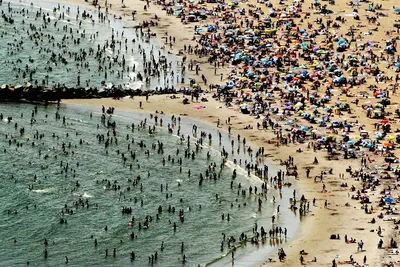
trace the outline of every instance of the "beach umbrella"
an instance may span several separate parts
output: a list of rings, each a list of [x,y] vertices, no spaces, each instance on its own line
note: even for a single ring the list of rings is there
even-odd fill
[[[373,147],[373,144],[371,143],[366,142],[365,144],[364,142],[365,147],[369,148]]]
[[[386,147],[391,147],[394,145],[391,143],[384,143],[383,146]]]
[[[209,25],[211,26],[208,26],[207,30],[208,32],[212,32],[216,30],[216,27],[213,25]]]
[[[348,141],[347,144],[350,145],[354,145],[354,141]]]
[[[320,50],[321,48],[318,46],[317,46],[312,49],[314,53],[315,52],[316,52]]]
[[[337,127],[340,125],[339,122],[335,121],[332,121],[332,126]]]
[[[392,197],[386,197],[385,200],[386,203],[391,204],[396,200]]]
[[[385,119],[381,121],[381,123],[386,124],[389,122],[387,119]]]
[[[392,135],[393,136],[388,136],[386,139],[389,141],[394,141],[396,138],[396,136]]]
[[[303,104],[301,102],[297,102],[294,106],[294,107],[298,108],[302,107]]]
[[[307,75],[308,73],[308,71],[306,70],[300,70],[300,72],[299,73],[303,75]]]

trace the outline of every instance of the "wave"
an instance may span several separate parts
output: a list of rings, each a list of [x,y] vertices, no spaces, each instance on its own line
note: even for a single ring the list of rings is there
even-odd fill
[[[78,122],[85,123],[85,124],[89,124],[89,122],[79,119],[74,118],[66,117],[66,119]]]
[[[78,193],[74,193],[73,195],[85,198],[94,198],[92,197],[94,196],[89,194],[85,192],[82,194]]]
[[[43,189],[36,189],[30,190],[31,192],[38,193],[50,193],[54,191],[54,188],[47,188]]]

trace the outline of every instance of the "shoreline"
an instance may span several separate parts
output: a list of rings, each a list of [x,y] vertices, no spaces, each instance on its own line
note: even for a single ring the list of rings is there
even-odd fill
[[[161,103],[163,96],[153,96],[149,98],[152,104],[152,99],[156,98],[157,102],[149,107],[148,108],[144,102],[143,109],[134,108],[131,102],[136,102],[136,106],[138,107],[138,100],[125,99],[121,100],[106,99],[88,100],[83,99],[79,100],[65,100],[61,102],[68,105],[70,104],[90,108],[99,108],[102,104],[115,107],[117,111],[129,112],[143,114],[154,114],[153,106],[159,107]],[[283,246],[278,246],[273,250],[276,250],[282,247],[288,255],[298,254],[304,244],[302,238],[307,237],[313,229],[327,223],[329,219],[322,221],[320,225],[314,218],[320,216],[319,210],[317,209],[312,210],[311,214],[300,218],[299,231],[294,234],[293,239],[289,239],[285,241]],[[192,113],[187,114],[181,113],[183,110],[175,110],[170,108],[167,112],[166,109],[158,109],[158,111],[163,111],[165,116],[175,115],[176,116],[184,114],[186,118],[199,121],[209,126],[209,127],[227,132],[227,128],[215,128],[215,123],[208,117],[218,118],[211,115],[213,113],[202,114],[202,116],[197,116]],[[319,194],[315,191],[315,188],[308,188],[312,185],[310,180],[302,181],[295,180],[294,177],[288,177],[289,181],[295,182],[295,186],[292,186],[291,189],[295,189],[306,196],[310,199],[315,198],[320,198]],[[255,140],[251,133],[245,130],[235,129],[234,136],[238,134],[249,139],[249,146],[256,147],[262,145],[266,147],[266,143]],[[281,150],[273,149],[278,153],[273,156],[268,153],[273,151],[266,150],[268,154],[266,160],[272,164],[278,169],[285,169],[279,163],[280,159],[285,160],[285,157],[280,155]],[[284,263],[278,261],[272,262],[263,261],[262,263],[253,265],[251,266],[262,266],[267,263],[268,266],[279,266]],[[234,114],[230,112],[226,115],[233,117],[237,114],[237,110]],[[177,105],[167,105],[162,107],[168,108]],[[270,257],[274,257],[275,253],[271,253],[266,259]],[[218,117],[222,120],[224,118]],[[125,103],[129,101],[131,103]],[[285,151],[287,156],[287,151]]]
[[[272,241],[267,242],[256,246],[248,242],[240,245],[240,246],[230,250],[225,255],[211,261],[203,266],[231,266],[231,262],[229,259],[231,251],[235,251],[236,257],[235,266],[244,267],[249,266],[249,257],[253,256],[252,262],[256,262],[253,266],[258,266],[264,262],[265,256],[265,252],[269,250],[268,255],[275,253],[275,245],[267,244]],[[116,110],[116,114],[112,115],[125,119],[133,120],[137,122],[147,119],[147,125],[153,125],[154,123],[149,116],[151,114],[155,115],[167,122],[172,114],[158,114],[150,112],[146,110]],[[301,229],[301,222],[295,222],[291,225],[290,220],[297,218],[293,217],[290,210],[285,210],[280,212],[287,214],[274,214],[283,219],[284,223],[280,223],[280,225],[287,227],[289,232],[287,239],[276,239],[283,244],[290,243],[298,235],[297,230]],[[182,116],[183,128],[189,129],[193,125],[198,126],[198,131],[205,131],[212,134],[217,137],[217,133],[224,129],[218,128],[206,121],[198,120],[192,117]],[[222,143],[217,145],[215,141],[211,144],[204,144],[203,147],[208,147],[220,154],[221,147],[230,145],[229,140],[234,139],[227,132],[222,131]],[[84,109],[86,111],[95,112],[100,114],[100,110],[98,107],[75,104],[73,100],[63,103],[68,107]],[[276,175],[278,170],[282,170],[280,166],[266,157],[264,164],[269,165],[269,173]],[[281,191],[282,197],[280,197],[286,202],[280,203],[282,207],[289,204],[290,192],[288,192],[296,186],[285,188]],[[242,165],[236,165],[229,159],[230,164],[226,164],[229,169],[235,169],[245,177],[247,176],[245,167]],[[251,177],[246,178],[252,184],[258,187],[263,183],[263,180],[251,173]],[[267,227],[270,223],[270,218],[264,218],[257,222],[260,226]],[[238,160],[250,160],[249,156],[245,153],[241,153],[234,158]],[[156,126],[166,132],[165,125],[163,126]],[[290,178],[286,180],[295,184],[297,182]],[[247,145],[254,148],[253,143]],[[124,99],[124,101],[129,101],[132,99]],[[269,203],[272,207],[277,205]],[[190,131],[184,134],[190,135]],[[267,184],[270,188],[274,186]],[[278,195],[278,190],[274,194]],[[249,234],[252,229],[248,229]],[[176,118],[179,115],[175,114]]]

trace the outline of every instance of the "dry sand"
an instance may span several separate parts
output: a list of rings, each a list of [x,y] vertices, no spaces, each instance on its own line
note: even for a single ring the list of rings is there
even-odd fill
[[[345,168],[352,165],[354,170],[360,167],[360,160],[327,160],[323,152],[315,152],[307,148],[307,144],[290,144],[284,147],[266,143],[275,137],[273,131],[255,130],[256,118],[242,114],[236,109],[226,109],[223,104],[211,98],[208,93],[209,102],[183,105],[180,99],[170,99],[168,95],[151,96],[148,103],[141,97],[120,100],[100,99],[62,100],[63,103],[82,105],[101,109],[102,105],[115,107],[117,111],[148,112],[162,111],[167,115],[178,115],[185,116],[208,123],[214,127],[218,118],[223,122],[219,129],[227,131],[226,119],[230,116],[233,136],[239,134],[248,139],[253,147],[265,147],[269,158],[277,164],[282,160],[287,160],[289,155],[295,156],[295,162],[299,170],[299,179],[296,188],[310,200],[316,197],[316,206],[310,208],[309,214],[301,218],[302,222],[302,227],[295,240],[291,240],[282,246],[288,257],[284,262],[278,262],[277,255],[265,256],[273,258],[273,263],[265,263],[265,266],[300,266],[300,249],[310,253],[304,257],[307,261],[317,258],[317,262],[305,262],[311,266],[331,266],[335,256],[337,262],[348,260],[351,254],[362,265],[363,256],[367,255],[367,266],[382,266],[383,262],[399,260],[396,255],[391,259],[383,259],[386,251],[377,249],[377,244],[380,238],[375,231],[379,225],[383,228],[384,248],[392,235],[396,235],[392,223],[379,221],[375,224],[367,223],[377,214],[367,215],[361,208],[361,204],[349,198],[349,188],[340,187],[341,182],[347,182],[349,187],[354,184],[358,189],[361,183],[353,179],[345,172]],[[134,0],[125,0],[126,8],[122,9],[120,0],[111,0],[112,7],[111,12],[129,14],[124,18],[129,21],[131,10],[138,10],[136,21],[148,20],[156,14],[160,17],[160,27],[154,30],[161,38],[167,30],[169,35],[177,37],[173,53],[183,48],[183,44],[196,43],[191,41],[194,24],[182,25],[179,20],[173,16],[166,16],[159,6],[151,5],[149,11],[142,13],[145,2]],[[391,8],[396,4],[396,0],[380,2],[388,9],[381,12],[389,13],[389,18],[383,18],[379,20],[381,24],[379,32],[373,32],[373,36],[367,37],[378,41],[387,38],[383,31],[390,28],[396,18]],[[327,193],[322,193],[322,183],[314,183],[313,178],[307,179],[305,173],[305,167],[312,167],[311,177],[317,176],[321,172],[333,168],[333,175],[327,175],[324,182],[327,187]],[[361,109],[356,111],[351,120],[357,120],[365,125],[368,130],[372,130],[374,121],[367,118]],[[218,84],[220,69],[218,75],[214,77],[213,68],[203,63],[201,74],[205,75],[211,84]],[[344,239],[345,234],[358,240],[362,239],[365,243],[363,252],[357,252],[357,244],[345,244]],[[344,14],[352,12],[352,8],[347,6],[344,0],[336,1],[334,9]],[[360,32],[365,32],[369,29],[377,27],[365,21],[366,27],[360,28]],[[330,234],[340,234],[342,240],[329,240]],[[366,3],[358,10],[361,16],[365,15]],[[356,96],[359,91],[367,91],[365,85],[353,91]],[[72,0],[69,4],[85,5],[83,1]],[[304,4],[304,11],[312,12],[309,8],[310,0]],[[244,130],[244,125],[253,125],[254,130]],[[348,26],[355,24],[354,20],[349,16]],[[360,99],[360,105],[374,99]],[[312,164],[315,156],[320,160],[318,165]],[[198,110],[193,107],[203,104],[206,108]],[[294,152],[300,147],[305,151],[300,154]],[[204,60],[191,55],[188,57],[204,62]],[[345,173],[345,179],[339,179],[339,173]],[[143,109],[139,109],[139,101],[143,101]],[[316,16],[312,15],[309,20],[312,24]],[[329,203],[328,208],[324,208],[325,199]],[[340,32],[346,32],[349,27],[344,27]],[[347,202],[351,203],[349,207],[344,206]],[[397,97],[393,97],[391,101],[397,101]],[[100,1],[100,5],[104,6],[104,1]],[[228,70],[222,70],[225,74]],[[303,26],[307,23],[305,19]]]

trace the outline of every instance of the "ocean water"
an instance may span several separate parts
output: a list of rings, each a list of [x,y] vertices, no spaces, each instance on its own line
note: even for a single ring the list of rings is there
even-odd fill
[[[219,145],[217,132],[200,124],[198,132],[205,131],[212,133],[213,141],[209,145],[207,138],[197,152],[192,135],[189,150],[195,154],[195,159],[185,156],[186,140],[182,142],[176,135],[177,124],[173,134],[168,133],[166,125],[172,121],[170,117],[163,117],[163,126],[157,125],[155,133],[149,134],[147,126],[140,129],[136,128],[146,117],[149,125],[155,122],[143,114],[117,112],[106,119],[116,123],[115,136],[119,143],[114,142],[105,149],[105,144],[97,139],[98,134],[113,137],[113,129],[101,124],[101,110],[61,105],[59,109],[55,106],[38,106],[37,114],[33,112],[34,104],[0,104],[0,112],[4,116],[0,124],[0,201],[2,208],[0,215],[0,266],[24,266],[28,260],[32,266],[58,266],[65,263],[65,255],[69,258],[69,266],[150,266],[149,256],[159,253],[153,266],[204,266],[213,262],[212,266],[231,266],[231,255],[226,242],[224,250],[220,249],[223,233],[236,239],[235,266],[248,266],[259,263],[285,242],[284,238],[267,239],[264,245],[239,244],[239,236],[243,231],[249,238],[253,236],[252,229],[255,223],[269,231],[271,227],[271,218],[277,206],[270,201],[274,195],[279,203],[279,194],[271,187],[268,193],[268,200],[264,200],[262,209],[258,210],[258,195],[238,195],[238,185],[245,189],[256,186],[261,193],[261,182],[255,177],[248,177],[245,171],[231,162],[233,156],[222,169],[219,148],[230,143],[228,136],[223,134],[223,142]],[[298,228],[297,218],[288,208],[292,189],[284,189],[282,193],[281,214],[277,216],[275,226],[288,227],[290,240]],[[191,134],[191,127],[194,122],[183,118],[180,132],[186,136]],[[207,168],[215,162],[218,178],[214,180],[205,177]],[[152,216],[148,229],[139,229],[139,223],[144,224],[146,216]],[[238,168],[238,176],[233,181],[233,189],[230,189],[233,168]],[[44,239],[48,240],[48,258],[44,258]],[[122,214],[121,207],[132,207],[132,214]],[[163,142],[164,153],[158,153],[157,146],[158,142]],[[184,210],[184,222],[180,221],[179,210]],[[73,215],[61,214],[67,209],[73,210]],[[199,185],[200,172],[205,178],[203,184]],[[134,227],[128,227],[133,215],[135,219]],[[129,260],[132,250],[136,257],[134,261]],[[136,185],[132,185],[139,175],[141,179]],[[67,219],[66,225],[59,222],[61,218]],[[168,212],[168,207],[175,207],[175,212]],[[187,257],[186,263],[182,263],[183,254]],[[269,175],[275,175],[273,165]],[[132,240],[130,236],[133,231],[136,237]],[[87,201],[90,206],[78,204]],[[7,117],[12,117],[12,121],[8,124]],[[134,132],[130,127],[133,122],[135,126]],[[124,165],[122,152],[127,159]],[[135,160],[129,155],[135,152]],[[176,231],[172,228],[175,222],[177,227]],[[56,111],[61,118],[56,120]],[[180,251],[184,241],[184,252]],[[157,212],[160,205],[163,212]],[[96,238],[99,245],[93,245]],[[242,153],[241,157],[245,160],[246,156]],[[161,251],[162,241],[165,247]],[[114,247],[117,253],[113,257]],[[108,248],[108,257],[104,254]],[[212,157],[207,159],[207,152]],[[181,157],[182,164],[177,163]],[[230,220],[226,220],[229,212]]]
[[[23,85],[28,83],[51,87],[61,85],[69,87],[109,87],[113,85],[131,89],[151,89],[176,86],[178,81],[169,74],[179,72],[177,65],[179,58],[159,50],[159,46],[153,39],[149,38],[133,28],[135,22],[126,22],[116,19],[111,15],[106,15],[102,21],[96,8],[87,8],[61,4],[36,2],[30,6],[31,1],[3,1],[0,10],[1,14],[0,33],[1,40],[0,45],[0,85],[5,84]],[[149,62],[154,60],[155,63],[166,62],[166,64],[159,64],[158,69],[161,73],[144,71],[144,61]],[[82,18],[84,12],[92,17]],[[139,73],[143,78],[142,82],[138,77]],[[149,82],[145,83],[148,76]]]

